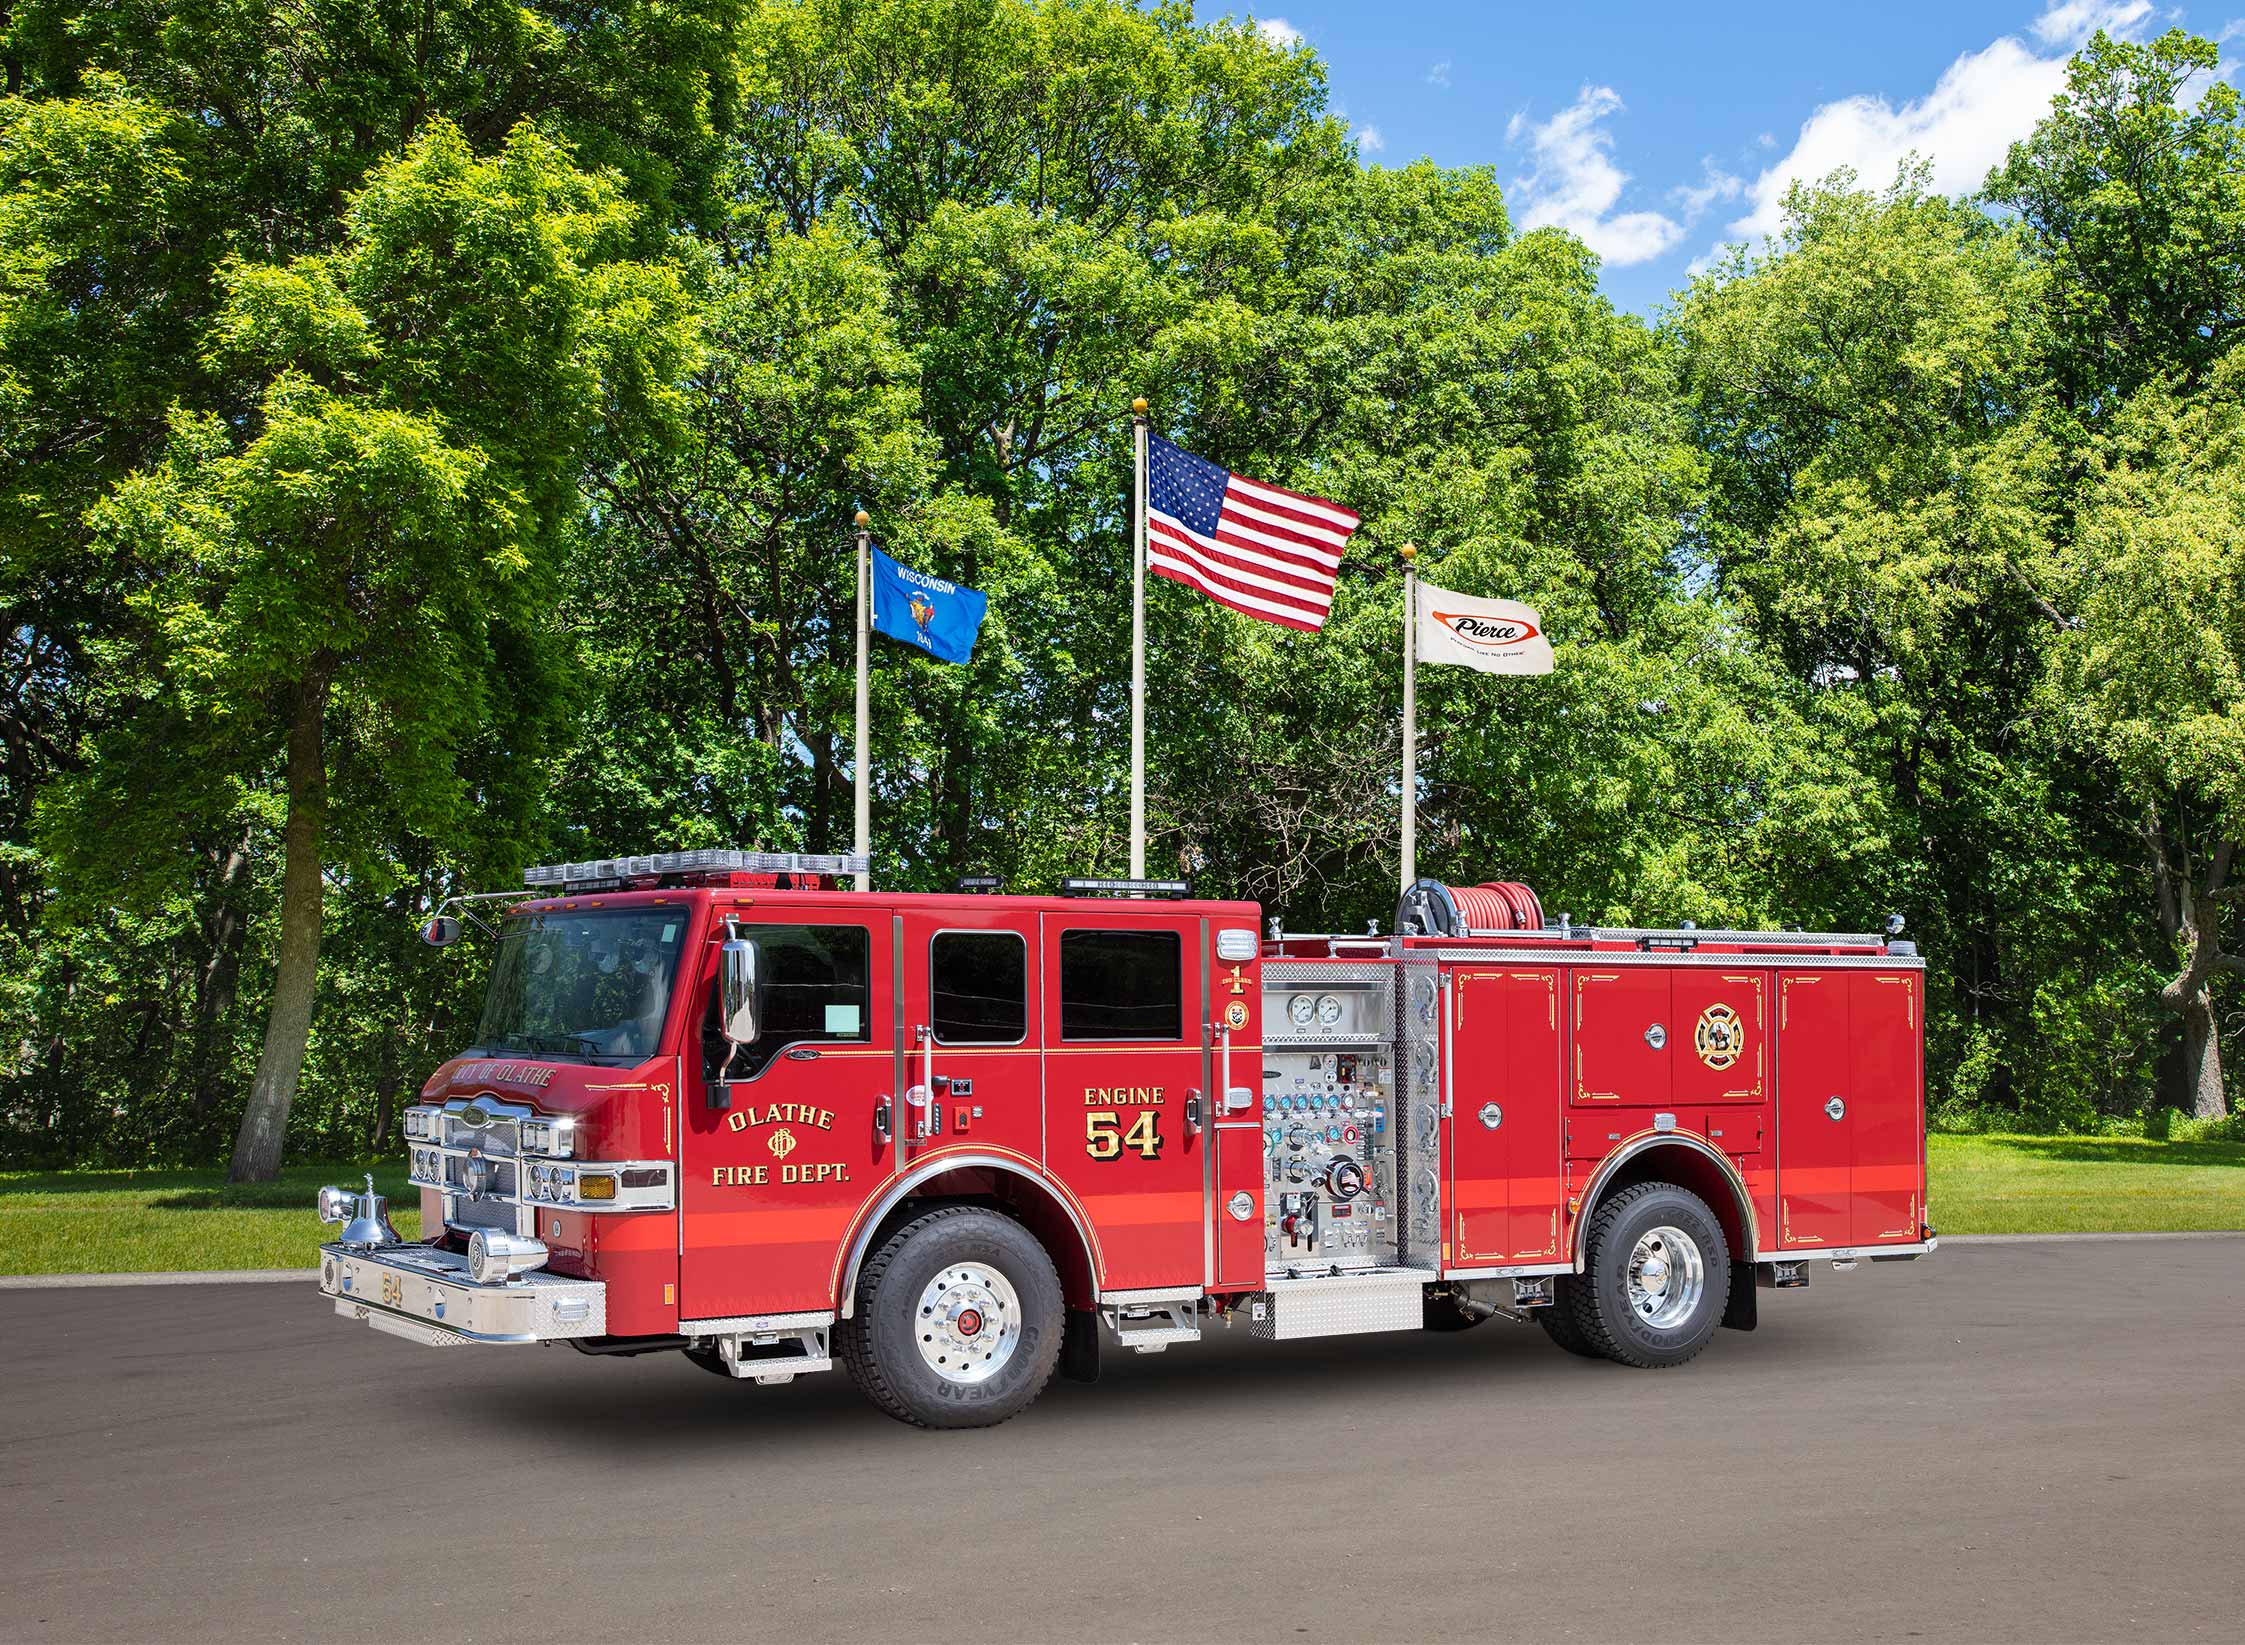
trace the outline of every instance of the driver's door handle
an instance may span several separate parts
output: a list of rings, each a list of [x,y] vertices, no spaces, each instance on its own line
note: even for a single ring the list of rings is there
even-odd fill
[[[892,1140],[894,1127],[892,1102],[889,1094],[883,1093],[877,1098],[873,1111],[873,1124],[879,1141],[885,1144]]]

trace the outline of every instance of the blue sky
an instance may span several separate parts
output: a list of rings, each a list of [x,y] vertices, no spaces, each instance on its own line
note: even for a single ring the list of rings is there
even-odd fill
[[[2245,0],[2159,9],[2145,0],[1894,0],[1859,6],[1733,0],[1719,6],[1519,4],[1516,0],[1270,0],[1266,9],[1203,4],[1202,15],[1253,15],[1274,39],[1304,38],[1326,60],[1334,111],[1345,114],[1367,159],[1398,165],[1423,155],[1445,165],[1493,165],[1517,224],[1557,223],[1578,233],[1604,258],[1604,287],[1619,306],[1651,314],[1714,247],[1771,229],[1785,182],[1852,164],[1867,183],[1885,184],[1905,153],[1926,157],[1945,192],[1970,191],[2048,106],[2069,53],[2096,27],[2141,36],[2178,24],[2225,41],[2224,75],[2245,43]]]

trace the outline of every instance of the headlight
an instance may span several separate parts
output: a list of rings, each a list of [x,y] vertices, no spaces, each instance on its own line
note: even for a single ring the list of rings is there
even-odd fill
[[[522,1121],[520,1131],[521,1148],[524,1152],[552,1157],[567,1157],[573,1151],[574,1118],[565,1117],[531,1117]]]
[[[428,1140],[435,1137],[439,1113],[432,1108],[417,1106],[406,1109],[403,1116],[403,1132],[406,1140]]]

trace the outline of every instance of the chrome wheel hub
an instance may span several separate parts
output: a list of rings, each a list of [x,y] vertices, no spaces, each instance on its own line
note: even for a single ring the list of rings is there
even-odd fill
[[[1705,1290],[1705,1260],[1695,1240],[1678,1228],[1665,1224],[1648,1231],[1635,1244],[1626,1267],[1625,1284],[1631,1311],[1641,1322],[1656,1329],[1674,1329],[1692,1316]]]
[[[1019,1343],[1022,1313],[1017,1294],[1007,1277],[992,1267],[977,1263],[948,1265],[929,1282],[918,1302],[915,1319],[916,1342],[924,1362],[939,1376],[954,1383],[975,1385],[997,1374],[1009,1360]]]

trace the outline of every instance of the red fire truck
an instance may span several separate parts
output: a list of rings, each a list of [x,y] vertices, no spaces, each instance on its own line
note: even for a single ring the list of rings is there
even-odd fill
[[[715,1374],[773,1384],[841,1363],[880,1409],[927,1427],[991,1425],[1026,1407],[1054,1373],[1094,1379],[1102,1351],[1167,1349],[1219,1324],[1276,1339],[1535,1319],[1565,1351],[1648,1368],[1681,1365],[1721,1327],[1754,1328],[1759,1290],[1804,1285],[1810,1261],[1908,1260],[1935,1249],[1924,1188],[1921,960],[1896,934],[1607,929],[1549,919],[1524,885],[1412,886],[1389,935],[1288,934],[1250,902],[1195,900],[1176,882],[1069,881],[1062,896],[884,894],[840,889],[857,859],[704,850],[536,868],[504,912],[477,1041],[434,1073],[403,1125],[428,1239],[399,1242],[376,1195],[325,1189],[321,1287],[343,1315],[429,1345],[565,1342],[590,1355],[678,1351]],[[459,924],[440,914],[425,934],[449,941]]]

